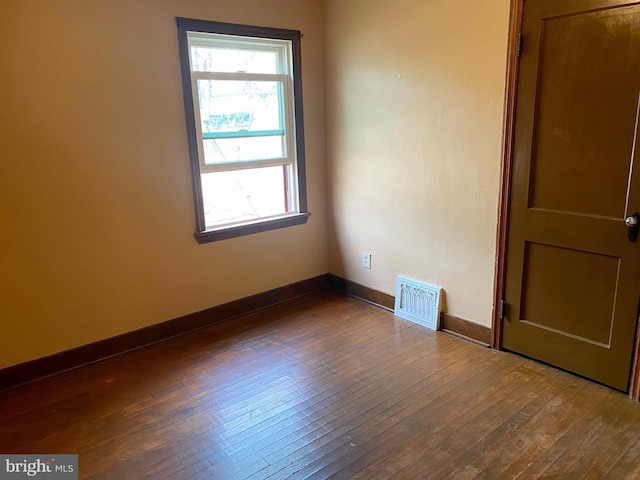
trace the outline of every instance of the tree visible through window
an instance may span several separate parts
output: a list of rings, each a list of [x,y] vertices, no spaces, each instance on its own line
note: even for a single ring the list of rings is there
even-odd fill
[[[304,162],[304,150],[300,64],[300,35],[298,31],[246,26],[178,18],[178,25],[185,104],[193,178],[197,229],[196,238],[205,242],[303,223],[307,220]]]

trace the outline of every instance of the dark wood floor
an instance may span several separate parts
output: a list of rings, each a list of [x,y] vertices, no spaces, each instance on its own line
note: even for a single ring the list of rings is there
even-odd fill
[[[383,310],[331,291],[308,296],[252,315],[0,394],[0,453],[79,453],[81,479],[282,479],[286,478],[429,479],[562,479],[640,479],[640,405],[630,401],[624,394],[508,353],[492,351],[442,332],[435,333],[398,318]]]

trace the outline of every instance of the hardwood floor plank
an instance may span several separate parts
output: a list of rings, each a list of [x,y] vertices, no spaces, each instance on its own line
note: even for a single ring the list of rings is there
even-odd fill
[[[629,399],[618,392],[614,392],[605,399],[600,415],[593,416],[590,422],[576,426],[559,439],[554,448],[563,450],[563,454],[547,465],[540,473],[536,472],[536,478],[551,476],[555,475],[568,477],[573,475],[574,467],[577,461],[588,456],[596,440],[604,437],[606,433],[616,429],[615,425],[620,417],[624,415]],[[611,461],[607,456],[599,455],[604,461]],[[576,469],[577,476],[571,478],[583,478]],[[563,448],[565,445],[569,447],[569,441],[571,448]],[[590,460],[588,465],[592,465]]]
[[[460,474],[460,478],[471,478],[476,479],[487,478],[500,478],[504,470],[514,462],[526,459],[527,455],[538,445],[543,444],[543,436],[555,427],[566,415],[567,404],[577,400],[580,396],[585,394],[584,388],[589,383],[584,380],[567,375],[567,378],[574,379],[568,386],[557,395],[549,400],[538,412],[529,417],[521,429],[517,430],[506,441],[510,442],[510,448],[502,449],[499,445],[490,453],[472,464]]]
[[[489,372],[480,371],[483,367],[478,368],[478,364],[470,364],[468,372],[473,372],[467,375],[452,375],[452,371],[442,371],[442,378],[428,390],[413,398],[401,394],[386,400],[375,409],[368,409],[368,405],[359,405],[353,416],[348,422],[341,422],[357,427],[350,429],[338,426],[318,440],[305,446],[304,457],[295,461],[301,455],[297,453],[281,459],[267,457],[271,464],[270,469],[276,470],[280,466],[284,465],[283,469],[277,473],[280,477],[295,473],[299,477],[313,473],[319,464],[326,461],[337,453],[349,450],[358,445],[350,440],[376,436],[390,424],[395,422],[401,430],[415,428],[422,420],[431,418],[426,413],[434,402],[438,408],[451,408],[465,399],[463,387],[476,384],[479,391],[484,378],[489,378],[496,373],[491,370],[491,362],[484,366]],[[468,390],[469,397],[475,390]],[[481,346],[476,348],[486,352]],[[500,364],[496,369],[504,369]],[[399,445],[394,440],[390,444]],[[312,460],[311,464],[303,464]],[[280,460],[279,465],[275,460]]]
[[[528,367],[530,363],[522,359],[513,369],[502,371],[500,375],[495,375],[478,390],[473,392],[459,408],[451,409],[444,407],[436,410],[434,421],[423,425],[405,443],[401,457],[402,465],[394,462],[391,467],[381,478],[406,478],[414,476],[418,479],[422,468],[433,469],[435,464],[447,458],[447,452],[439,447],[445,442],[449,441],[449,437],[459,431],[474,433],[473,429],[463,430],[470,422],[474,429],[482,427],[482,421],[492,405],[501,403],[513,389],[519,390],[537,374]],[[375,474],[380,475],[379,471]]]
[[[261,440],[265,447],[273,449],[274,445],[274,440],[288,436],[292,433],[291,428],[303,422],[324,421],[328,420],[327,416],[333,412],[341,405],[346,408],[357,399],[377,389],[377,385],[372,383],[370,377],[364,377],[344,386],[340,386],[324,389],[308,401],[290,410],[274,419],[279,421],[260,425],[258,430],[253,429],[249,431],[241,432],[228,440],[245,448]],[[383,378],[395,372],[390,369],[382,369],[377,372]],[[350,397],[347,403],[346,397]],[[378,396],[382,396],[378,391]]]
[[[349,403],[344,403],[340,400],[334,401],[316,415],[308,426],[290,433],[284,437],[285,445],[273,442],[261,449],[262,454],[273,452],[267,458],[271,464],[292,450],[295,451],[289,455],[299,454],[300,444],[309,449],[309,444],[318,445],[329,440],[328,435],[337,433],[331,431],[332,425],[349,424],[351,416],[356,415],[365,408],[383,404],[402,382],[404,377],[400,377],[392,382],[385,382],[376,389],[367,389],[360,391],[358,395],[351,395]],[[290,458],[286,458],[283,463],[289,462]],[[409,388],[418,388],[417,384]],[[290,446],[295,448],[286,449]]]
[[[496,371],[490,371],[487,378],[475,370],[471,371],[466,381],[460,385],[447,397],[438,402],[434,408],[427,408],[414,419],[409,419],[407,423],[414,427],[410,437],[399,441],[385,442],[392,448],[389,453],[374,461],[368,460],[364,462],[367,466],[357,473],[353,478],[370,478],[374,475],[378,478],[389,478],[401,470],[411,465],[414,461],[456,429],[455,422],[460,420],[460,416],[474,410],[478,413],[486,407],[482,402],[483,397],[490,396],[497,387],[491,383],[496,381],[498,386],[504,383],[509,384],[523,375],[517,370],[523,366],[525,361],[516,357],[509,357],[508,361],[515,360],[508,366],[500,362],[496,365]]]
[[[120,480],[126,478],[186,480],[212,479],[257,480],[290,478],[343,479],[457,479],[603,478],[622,479],[640,478],[640,404],[629,401],[623,394],[512,354],[493,351],[442,332],[434,332],[394,316],[389,312],[329,290],[311,295],[69,372],[0,393],[0,453],[79,453],[81,480]]]
[[[590,479],[596,479],[605,478],[622,455],[638,440],[637,435],[630,434],[630,426],[639,422],[638,415],[634,415],[635,409],[632,408],[633,401],[626,398],[627,407],[622,405],[618,416],[610,419],[606,429],[598,436],[594,440],[591,446],[581,455],[577,459],[570,468],[565,469],[565,474],[573,475],[577,478]]]
[[[545,439],[550,443],[543,453],[536,458],[517,478],[527,479],[547,476],[553,470],[563,471],[562,465],[566,465],[575,459],[574,455],[583,453],[590,444],[594,435],[599,429],[600,419],[605,412],[620,402],[621,398],[615,391],[605,391],[602,399],[568,429],[562,432],[556,431]],[[554,468],[549,470],[553,464]]]
[[[634,441],[630,443],[628,448],[622,454],[612,466],[607,475],[607,477],[614,480],[631,479],[640,478],[640,443],[637,436],[632,434]]]
[[[494,454],[498,445],[507,444],[525,428],[529,418],[539,412],[550,399],[555,397],[576,380],[563,372],[544,370],[539,377],[534,378],[527,384],[527,388],[537,393],[520,396],[506,395],[499,405],[495,404],[480,415],[481,419],[471,420],[475,424],[473,429],[467,425],[448,438],[444,445],[439,447],[445,451],[449,460],[429,471],[429,476],[434,479],[459,478],[464,478],[462,471],[474,463],[483,466],[483,456]],[[423,467],[420,473],[425,472]]]

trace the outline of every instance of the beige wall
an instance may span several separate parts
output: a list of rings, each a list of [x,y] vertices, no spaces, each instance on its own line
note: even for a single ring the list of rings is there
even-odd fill
[[[0,368],[157,323],[232,300],[328,272],[324,145],[324,115],[321,8],[318,0],[54,0],[4,0],[0,24]],[[297,29],[303,30],[303,62],[309,209],[312,213],[309,224],[200,246],[193,239],[194,224],[175,22],[178,16]]]
[[[504,84],[509,0],[326,0],[324,4],[325,36],[325,78],[327,97],[327,150],[331,206],[330,271],[372,288],[394,294],[396,276],[401,274],[442,286],[446,292],[445,311],[489,327],[492,302]],[[361,252],[372,253],[372,270],[361,268]]]
[[[100,0],[4,0],[0,22],[0,368],[112,336],[330,271],[359,283],[393,294],[396,275],[403,274],[443,286],[446,292],[446,311],[485,325],[490,323],[507,29],[508,0],[285,0]],[[303,30],[303,63],[309,206],[313,214],[309,224],[200,246],[193,240],[193,213],[174,17],[180,16]],[[373,253],[371,271],[360,267],[362,251]],[[330,173],[325,178],[325,137]],[[326,84],[326,137],[324,80]],[[323,68],[323,33],[326,62]]]

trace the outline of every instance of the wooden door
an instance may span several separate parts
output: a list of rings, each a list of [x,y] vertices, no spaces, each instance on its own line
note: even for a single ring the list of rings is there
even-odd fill
[[[522,40],[516,111],[505,285],[506,310],[503,325],[503,347],[590,378],[624,391],[628,390],[640,294],[640,242],[629,241],[625,219],[640,209],[640,174],[635,167],[640,160],[636,147],[640,101],[640,2],[592,0],[527,0],[524,4]]]

